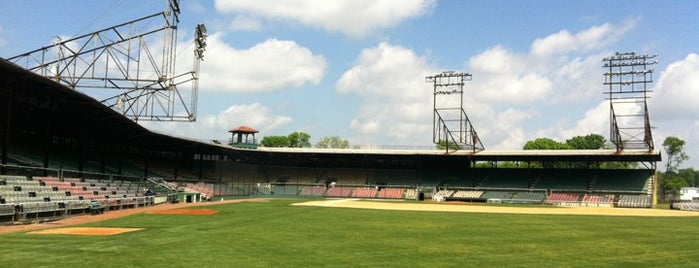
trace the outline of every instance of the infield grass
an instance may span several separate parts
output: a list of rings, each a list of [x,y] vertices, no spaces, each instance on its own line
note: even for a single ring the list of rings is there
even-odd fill
[[[272,200],[268,202],[233,203],[200,208],[220,210],[216,215],[173,215],[141,214],[82,226],[129,227],[146,228],[140,231],[110,236],[43,235],[20,233],[0,235],[0,249],[3,267],[514,267],[696,267],[699,263],[699,217],[636,217],[532,215],[389,211],[335,208],[289,206],[305,200]]]

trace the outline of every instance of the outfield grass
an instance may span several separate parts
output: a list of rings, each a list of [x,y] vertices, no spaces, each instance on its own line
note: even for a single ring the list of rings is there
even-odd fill
[[[273,200],[267,203],[241,203],[204,207],[219,210],[219,214],[207,216],[141,214],[84,226],[138,227],[146,230],[109,236],[40,235],[21,233],[0,235],[0,249],[3,267],[271,267],[510,267],[568,267],[572,266],[651,267],[696,267],[699,263],[699,217],[641,217],[518,215],[389,211],[289,206],[301,200]]]

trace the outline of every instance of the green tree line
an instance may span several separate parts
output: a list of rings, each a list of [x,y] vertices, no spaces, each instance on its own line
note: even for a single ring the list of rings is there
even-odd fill
[[[260,145],[264,147],[277,147],[300,148],[305,148],[312,147],[310,140],[312,136],[308,133],[296,131],[286,136],[266,136],[261,140]],[[340,138],[339,136],[322,137],[314,147],[321,148],[340,148],[342,149],[349,148],[350,145],[348,140]]]

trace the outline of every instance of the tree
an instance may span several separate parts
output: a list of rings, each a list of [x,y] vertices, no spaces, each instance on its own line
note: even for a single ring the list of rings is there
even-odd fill
[[[566,140],[566,144],[575,149],[588,150],[601,149],[606,146],[606,139],[602,135],[596,134],[590,134],[586,136],[577,136],[570,139]]]
[[[292,133],[288,135],[289,144],[288,145],[289,147],[298,148],[307,147],[311,147],[310,139],[311,137],[310,135],[304,132],[298,132],[298,131]]]
[[[672,177],[666,177],[663,183],[663,188],[665,189],[666,193],[668,193],[676,198],[679,196],[680,189],[684,187],[687,187],[688,185],[684,179],[678,176],[674,176]]]
[[[332,136],[330,137],[325,137],[321,138],[319,142],[316,145],[317,148],[339,148],[344,149],[349,148],[349,141],[345,139],[343,139],[338,136]]]
[[[574,149],[583,150],[588,150],[605,148],[606,144],[606,140],[602,135],[596,134],[590,134],[585,136],[576,136],[565,141],[565,143],[559,142],[550,138],[539,138],[527,142],[522,149],[526,150],[570,150]],[[549,163],[540,163],[542,166],[551,168],[552,167],[585,168],[589,167],[589,162],[551,162]]]
[[[679,170],[678,175],[686,182],[686,186],[696,187],[697,186],[697,182],[699,182],[699,172],[695,170],[692,168],[685,168],[687,169],[683,169]]]
[[[265,136],[261,141],[261,145],[265,147],[289,147],[289,140],[287,136]]]
[[[677,172],[679,165],[683,162],[689,159],[689,157],[684,151],[685,141],[673,136],[669,136],[663,141],[663,146],[667,154],[666,173],[671,172]]]
[[[532,141],[528,141],[523,148],[525,150],[561,150],[572,149],[569,144],[562,143],[549,138],[538,138]]]
[[[674,171],[670,171],[663,173],[658,171],[658,184],[661,188],[660,194],[669,194],[675,197],[678,197],[680,189],[684,187],[695,186],[697,185],[697,179],[699,176],[699,172],[698,172],[691,168],[687,168],[685,169],[681,169],[676,172]]]
[[[663,145],[667,155],[666,169],[662,176],[659,176],[658,184],[661,188],[659,194],[664,195],[668,193],[674,196],[678,194],[680,189],[683,187],[689,186],[688,179],[683,178],[678,169],[683,162],[689,158],[687,154],[684,151],[685,141],[673,136],[669,136],[664,140]],[[682,175],[690,176],[687,171]]]
[[[311,137],[309,134],[302,132],[294,132],[286,136],[266,136],[261,140],[261,145],[265,147],[291,147],[296,148],[307,147],[311,147],[310,138]]]

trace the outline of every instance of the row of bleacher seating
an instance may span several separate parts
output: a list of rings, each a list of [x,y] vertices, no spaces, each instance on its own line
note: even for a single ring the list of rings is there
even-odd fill
[[[0,222],[5,221],[14,221],[22,219],[26,219],[65,215],[88,212],[90,200],[72,200],[50,201],[29,201],[24,202],[4,203],[0,205]],[[114,210],[138,207],[149,206],[154,204],[154,198],[151,196],[140,196],[138,197],[107,199],[102,199],[96,200],[109,210]]]
[[[652,199],[650,196],[642,195],[620,195],[619,200],[617,204],[617,207],[635,208],[648,208],[652,207]]]
[[[24,194],[6,194],[5,201],[18,202],[31,202],[43,200],[72,200],[90,198],[128,197],[132,192],[138,192],[138,186],[127,181],[119,181],[109,182],[87,179],[67,178],[61,181],[54,177],[36,177],[29,180],[25,177],[3,177],[1,188],[10,187],[17,192],[27,192],[26,199]],[[412,189],[388,188],[372,191],[370,187],[334,187],[329,190],[325,190],[318,186],[300,186],[292,187],[276,185],[268,190],[260,190],[259,194],[298,195],[342,197],[381,198],[403,198],[412,199],[416,194]],[[576,170],[556,175],[550,174],[534,178],[529,182],[530,187],[556,187],[582,188],[585,183],[587,188],[598,187],[608,188],[612,177],[595,175],[590,184],[587,174],[575,175]],[[538,200],[541,195],[536,194],[529,196],[523,192],[513,194],[505,191],[484,191],[458,190],[447,195],[455,198],[472,199],[507,199]],[[483,169],[473,172],[485,176],[478,185],[508,188],[512,186],[521,187],[524,180],[517,180],[507,176],[513,171],[502,169]],[[639,185],[645,185],[648,181],[643,175],[644,170],[636,170],[628,171],[631,175],[612,170],[610,171],[595,171],[601,173],[608,173],[620,177],[618,189],[638,191]],[[339,172],[323,175],[338,177],[334,181],[339,185],[363,185],[370,181],[377,182],[381,179],[370,178],[365,174],[355,171],[347,171],[344,175]],[[544,200],[552,203],[561,202],[609,203],[612,198],[600,195],[569,197],[571,196],[553,194]],[[614,202],[621,206],[634,207],[643,207],[647,206],[645,195],[628,195],[629,197]],[[199,190],[211,196],[231,194],[218,191],[214,184],[209,184]],[[402,183],[411,181],[410,172],[401,171],[394,174],[379,174],[384,178],[395,176],[406,178]],[[451,177],[440,182],[448,181],[452,183],[463,182],[463,178]],[[305,183],[315,182],[315,179],[296,179]],[[450,175],[454,174],[439,174],[435,176]],[[14,199],[18,197],[20,201]]]
[[[557,170],[529,168],[474,168],[458,171],[426,170],[419,174],[413,170],[352,169],[348,168],[325,168],[321,169],[289,167],[266,167],[260,173],[250,172],[251,176],[244,179],[262,183],[297,185],[301,188],[305,185],[317,185],[353,187],[375,186],[391,188],[408,188],[420,186],[443,186],[451,188],[475,188],[487,191],[499,189],[506,189],[520,192],[541,190],[586,192],[593,191],[601,192],[605,191],[612,192],[626,191],[641,194],[650,192],[649,184],[651,175],[648,170],[638,169],[557,169]],[[289,194],[289,188],[277,192]],[[303,192],[300,188],[297,195]],[[220,195],[213,192],[213,196]],[[263,192],[267,190],[254,190]]]
[[[406,199],[415,198],[415,189],[393,188],[362,187],[331,187],[326,190],[324,187],[316,186],[305,186],[298,195],[326,196],[327,197],[343,197],[366,198],[397,199]]]
[[[48,202],[53,201],[81,200],[98,199],[123,198],[136,197],[142,195],[137,191],[138,187],[127,181],[120,181],[102,182],[95,180],[72,178],[67,178],[62,181],[58,178],[54,177],[39,177],[29,178],[22,176],[14,176],[2,175],[0,178],[0,203]]]
[[[106,210],[114,210],[153,205],[157,198],[151,196],[146,196],[146,190],[153,186],[142,183],[122,180],[83,178],[62,178],[47,176],[0,175],[0,222],[33,220],[48,217],[57,217],[65,215],[85,213],[89,211],[89,205],[91,201],[99,201]],[[112,178],[112,176],[96,175],[100,178]]]
[[[589,203],[607,204],[611,204],[614,203],[615,195],[611,194],[585,194],[583,197],[582,202]]]
[[[647,183],[651,175],[648,170],[637,169],[607,170],[602,169],[598,170],[577,169],[565,170],[552,170],[508,168],[475,168],[462,174],[431,172],[426,172],[420,179],[421,185],[432,185],[436,186],[445,185],[455,187],[506,188],[521,189],[595,190],[624,191],[647,191]],[[406,186],[415,185],[418,180],[417,175],[402,171],[395,171],[393,175],[387,171],[374,171],[367,174],[355,174],[355,179],[337,180],[338,184],[362,184],[366,181],[369,185],[402,185]]]
[[[521,202],[526,202],[539,203],[543,202],[547,195],[543,192],[519,192],[512,196],[513,200],[518,200]]]
[[[453,198],[460,199],[475,199],[479,198],[483,195],[484,191],[468,190],[457,190],[452,196]]]
[[[96,200],[101,203],[103,207],[111,210],[152,205],[154,201],[153,197],[132,195],[108,196],[95,196],[93,191],[88,193],[91,195],[77,196],[82,192],[76,191],[76,195],[69,191],[58,190],[57,187],[47,186],[44,181],[38,178],[29,179],[23,176],[14,176],[0,175],[0,210],[0,222],[7,221],[13,221],[33,219],[47,217],[53,217],[78,213],[86,213],[89,209],[89,204],[90,200]],[[53,178],[42,178],[48,181],[53,181]],[[76,186],[81,190],[86,186]]]
[[[555,203],[576,202],[581,202],[580,198],[581,198],[580,194],[576,193],[553,193],[549,195],[550,196],[546,199],[546,203],[552,204]]]
[[[601,194],[573,192],[554,192],[547,196],[544,191],[513,191],[491,190],[441,190],[435,194],[457,200],[482,200],[495,199],[506,200],[510,202],[541,203],[554,204],[567,203],[612,204],[621,207],[646,207],[648,202],[635,200],[629,201],[615,199],[615,194]],[[323,185],[266,184],[262,187],[257,187],[253,195],[305,196],[359,198],[407,199],[415,199],[417,195],[416,189],[410,188],[400,188],[365,186],[333,186],[327,187]],[[219,195],[213,192],[212,188],[221,187],[211,183],[188,184],[199,186],[193,187],[212,196]],[[647,195],[627,195],[632,197],[637,196],[643,200],[648,200]]]
[[[349,197],[351,194],[354,188],[352,187],[330,187],[326,192],[326,197]]]
[[[405,190],[401,188],[383,188],[379,193],[379,194],[378,198],[387,199],[403,199],[405,194]]]
[[[650,195],[640,194],[622,195],[585,193],[563,192],[552,193],[547,196],[545,192],[522,192],[500,191],[461,190],[440,190],[435,194],[450,200],[480,200],[482,201],[491,199],[504,200],[512,202],[544,203],[549,204],[563,204],[567,203],[572,204],[576,203],[593,204],[613,204],[617,207],[642,208],[652,207],[652,201]]]
[[[489,199],[506,200],[512,199],[513,193],[509,192],[493,191],[487,191],[480,197],[483,199],[487,200]]]
[[[377,188],[371,187],[366,187],[364,188],[355,188],[352,193],[352,197],[359,198],[376,198],[378,190]]]

